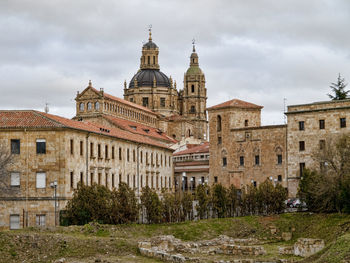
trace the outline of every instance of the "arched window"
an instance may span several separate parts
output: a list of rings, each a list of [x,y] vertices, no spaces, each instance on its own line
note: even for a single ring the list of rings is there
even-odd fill
[[[148,66],[150,63],[150,56],[147,57],[148,61]]]
[[[92,108],[92,103],[90,102],[88,102],[87,107],[88,110],[91,110]]]
[[[189,128],[188,133],[188,137],[192,136],[191,135],[191,130]]]
[[[100,106],[99,102],[95,102],[95,110],[99,110]]]
[[[79,105],[79,109],[80,111],[84,111],[84,107],[85,109],[84,104],[85,103],[80,103]]]
[[[222,127],[222,123],[221,116],[219,115],[217,115],[217,131],[221,131]]]

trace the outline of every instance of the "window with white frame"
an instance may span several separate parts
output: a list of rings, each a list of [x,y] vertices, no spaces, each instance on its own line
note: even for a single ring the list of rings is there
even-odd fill
[[[11,215],[10,216],[10,229],[19,229],[20,227],[20,216],[17,214],[13,214]]]
[[[44,172],[37,172],[36,177],[36,188],[45,188],[46,186],[46,173]]]
[[[20,173],[18,172],[11,172],[11,176],[10,183],[11,187],[20,187]]]

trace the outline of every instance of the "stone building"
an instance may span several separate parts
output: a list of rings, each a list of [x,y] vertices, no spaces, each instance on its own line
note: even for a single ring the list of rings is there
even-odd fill
[[[241,189],[246,185],[250,184],[257,186],[267,179],[271,180],[274,184],[279,183],[287,188],[286,169],[286,125],[279,125],[261,126],[261,111],[262,107],[254,104],[236,99],[234,99],[209,108],[208,107],[209,123],[210,145],[210,153],[209,184],[220,183],[227,187],[233,184],[236,188]]]
[[[190,191],[194,192],[196,188],[199,184],[209,183],[209,142],[205,142],[199,145],[195,145],[187,144],[187,149],[176,152],[173,154],[175,185],[175,191]]]
[[[8,228],[15,229],[30,226],[52,226],[57,224],[59,211],[63,209],[73,193],[79,181],[89,185],[96,183],[104,185],[111,189],[118,186],[119,182],[124,181],[131,187],[137,190],[147,185],[159,191],[163,188],[173,190],[173,176],[172,151],[161,138],[137,134],[120,128],[107,126],[96,123],[71,120],[62,117],[31,110],[27,111],[0,111],[0,143],[13,154],[14,161],[9,167],[9,172],[6,178],[8,185],[8,192],[1,189],[0,200],[0,228]],[[148,121],[152,122],[150,113]],[[55,187],[57,191],[55,196]]]
[[[158,122],[157,127],[161,129],[175,139],[180,140],[185,137],[191,137],[198,138],[203,140],[207,139],[207,128],[206,107],[207,93],[205,85],[205,76],[199,66],[199,59],[194,46],[190,59],[190,66],[184,75],[184,90],[177,90],[176,81],[173,81],[171,77],[167,77],[164,73],[160,71],[159,60],[159,49],[152,39],[151,31],[150,30],[148,42],[143,45],[140,63],[140,68],[137,73],[133,76],[128,85],[124,82],[124,99],[147,108],[158,114]]]
[[[349,132],[349,125],[346,120],[350,120],[350,99],[345,100],[316,102],[308,104],[296,105],[290,105],[286,114],[288,118],[287,132],[288,154],[288,187],[290,196],[295,196],[297,192],[300,179],[304,168],[320,169],[320,163],[316,163],[313,159],[313,154],[323,148],[329,139],[335,135]]]

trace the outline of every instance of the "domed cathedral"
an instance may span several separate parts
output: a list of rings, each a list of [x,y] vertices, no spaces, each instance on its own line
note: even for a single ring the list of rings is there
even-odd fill
[[[149,34],[149,39],[147,43],[142,46],[142,55],[140,61],[140,68],[136,74],[132,78],[128,87],[126,81],[124,84],[124,99],[130,101],[148,108],[155,112],[157,112],[164,116],[169,116],[179,113],[178,108],[178,93],[176,89],[176,83],[173,83],[172,78],[168,78],[160,69],[158,61],[159,49],[157,45],[152,40],[152,33],[150,29]]]
[[[140,61],[140,69],[132,78],[128,85],[124,82],[124,99],[142,106],[146,107],[159,114],[158,123],[158,127],[164,131],[170,136],[176,140],[180,140],[187,137],[203,140],[207,139],[206,97],[205,78],[204,74],[199,67],[198,56],[195,50],[195,46],[193,42],[193,51],[190,58],[190,66],[184,76],[184,89],[178,91],[176,86],[171,77],[167,77],[160,69],[158,61],[159,49],[152,39],[152,33],[150,29],[148,42],[142,46],[142,55]]]

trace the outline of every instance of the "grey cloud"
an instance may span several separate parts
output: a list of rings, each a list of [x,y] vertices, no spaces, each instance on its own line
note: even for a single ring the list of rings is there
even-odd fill
[[[283,123],[283,98],[287,98],[288,105],[328,99],[329,83],[335,80],[339,71],[348,81],[350,77],[350,60],[349,55],[350,37],[348,33],[350,2],[346,0],[284,0],[238,1],[224,0],[164,1],[156,0],[102,1],[34,0],[5,0],[0,2],[0,72],[2,95],[0,101],[1,108],[34,108],[42,110],[46,101],[50,103],[50,111],[70,117],[74,115],[75,108],[74,99],[77,90],[83,90],[91,78],[96,88],[104,88],[106,92],[122,97],[124,80],[129,81],[138,70],[142,41],[147,41],[147,25],[153,24],[153,39],[160,48],[160,63],[162,71],[177,80],[178,88],[182,88],[183,74],[188,68],[192,37],[196,39],[201,68],[206,74],[208,93],[208,107],[234,97],[263,105],[263,123]]]

